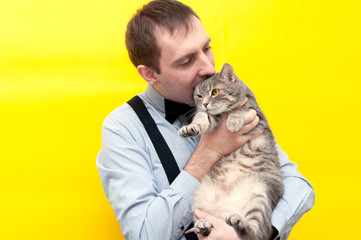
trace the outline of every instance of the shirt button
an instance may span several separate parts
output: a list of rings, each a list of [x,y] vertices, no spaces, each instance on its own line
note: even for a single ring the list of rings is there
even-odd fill
[[[180,228],[181,230],[185,230],[183,229],[186,227],[182,226]]]

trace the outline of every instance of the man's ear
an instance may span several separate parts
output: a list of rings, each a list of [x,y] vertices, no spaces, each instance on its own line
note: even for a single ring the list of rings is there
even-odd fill
[[[157,78],[157,75],[155,71],[149,67],[144,65],[138,65],[137,68],[138,74],[148,83],[152,85],[157,85],[159,82]]]

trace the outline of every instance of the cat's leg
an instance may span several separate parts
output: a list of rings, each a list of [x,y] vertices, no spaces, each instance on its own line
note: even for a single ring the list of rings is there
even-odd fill
[[[236,132],[240,130],[243,126],[244,122],[244,117],[247,112],[248,111],[242,110],[235,110],[230,113],[227,119],[227,128],[232,132]]]
[[[250,226],[247,221],[239,215],[237,214],[233,214],[227,217],[226,218],[226,223],[234,228],[237,234],[242,240],[246,240],[251,239],[253,239],[249,237],[252,235],[254,235]]]
[[[257,194],[253,194],[247,206],[242,213],[238,214],[232,214],[226,217],[226,222],[235,229],[239,237],[243,240],[262,240],[266,239],[271,230],[271,219],[272,209],[270,203],[267,199],[265,195]]]
[[[208,115],[204,112],[197,112],[192,122],[188,125],[184,126],[179,130],[178,134],[182,137],[194,137],[210,129],[211,125],[209,119],[208,120]]]

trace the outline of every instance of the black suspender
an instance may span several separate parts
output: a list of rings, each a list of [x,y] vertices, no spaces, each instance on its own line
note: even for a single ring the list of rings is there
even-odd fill
[[[170,185],[176,177],[180,172],[178,166],[172,153],[160,132],[153,119],[147,110],[144,104],[141,99],[137,95],[130,100],[129,99],[128,103],[133,109],[136,113],[144,126],[153,144],[162,164],[168,179]]]
[[[160,132],[153,119],[147,110],[142,100],[137,96],[136,96],[127,102],[133,109],[136,113],[144,126],[154,146],[162,164],[168,179],[170,185],[176,177],[180,172],[180,171],[174,157],[167,144]],[[185,235],[187,240],[198,240],[197,236],[193,233]],[[191,224],[188,229],[192,228],[193,224]]]

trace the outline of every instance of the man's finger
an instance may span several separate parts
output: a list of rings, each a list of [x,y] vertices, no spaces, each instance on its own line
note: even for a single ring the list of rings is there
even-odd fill
[[[257,126],[260,120],[258,116],[255,116],[255,117],[251,122],[247,123],[244,124],[240,131],[241,134],[247,133],[249,132]]]
[[[253,121],[254,121],[257,116],[257,112],[253,109],[250,109],[247,113],[244,118],[244,125],[245,125],[252,122]]]
[[[194,210],[194,214],[197,219],[204,219],[207,215],[208,214],[204,212],[197,208]]]
[[[203,211],[197,208],[194,210],[194,214],[197,219],[201,219],[210,220],[208,221],[213,222],[216,218],[218,221],[218,218],[214,217],[214,216]]]
[[[248,97],[245,97],[243,101],[241,103],[237,108],[239,109],[240,108],[246,104],[248,100]]]
[[[253,134],[245,135],[243,136],[248,139],[245,140],[248,141],[256,138],[263,134],[263,133],[265,129],[263,129]]]

